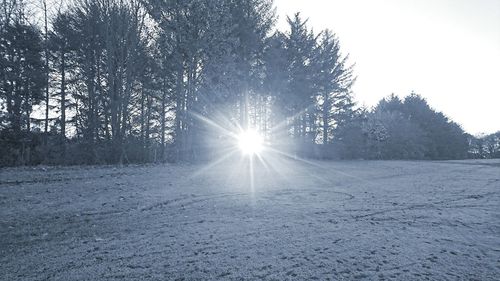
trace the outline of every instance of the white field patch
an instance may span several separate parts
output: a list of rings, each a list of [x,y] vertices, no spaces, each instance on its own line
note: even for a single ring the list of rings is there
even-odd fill
[[[263,164],[254,157],[251,165],[249,159],[230,159],[211,165],[168,165],[113,167],[21,168],[0,170],[0,280],[96,280],[100,279],[153,280],[185,279],[274,280],[292,279],[303,280],[352,279],[381,280],[497,280],[500,275],[500,160],[428,162],[388,161],[305,162],[278,157]]]

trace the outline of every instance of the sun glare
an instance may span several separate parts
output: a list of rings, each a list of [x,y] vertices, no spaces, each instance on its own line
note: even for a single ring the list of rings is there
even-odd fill
[[[261,135],[255,130],[250,129],[241,133],[238,137],[238,145],[243,154],[250,155],[258,154],[262,151],[263,147],[263,139]]]

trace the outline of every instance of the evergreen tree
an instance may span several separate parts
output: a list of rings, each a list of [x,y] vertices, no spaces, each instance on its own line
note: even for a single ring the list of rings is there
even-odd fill
[[[451,121],[443,114],[435,111],[428,105],[427,101],[418,95],[413,93],[404,99],[404,107],[403,111],[406,116],[412,123],[416,124],[424,131],[424,135],[421,139],[425,148],[425,158],[434,159],[461,159],[466,157],[468,148],[467,141],[465,134],[459,125]]]
[[[4,163],[15,164],[26,164],[31,162],[32,156],[33,140],[31,132],[33,106],[40,104],[43,99],[43,90],[46,83],[44,65],[42,59],[42,42],[39,30],[30,25],[24,24],[22,20],[16,20],[2,27],[0,35],[0,57],[2,81],[0,85],[0,102],[5,110],[5,116],[0,121],[5,127],[0,130],[0,141],[2,145],[0,152]]]
[[[350,93],[350,89],[354,82],[352,66],[347,65],[348,56],[342,56],[340,52],[340,46],[339,41],[331,31],[325,30],[322,35],[318,48],[318,56],[317,60],[319,65],[318,80],[319,99],[322,103],[320,109],[321,113],[322,131],[322,138],[323,144],[329,143],[333,137],[333,132],[335,125],[348,120],[354,104]]]
[[[2,67],[4,79],[0,91],[2,100],[5,101],[9,126],[13,130],[15,138],[19,138],[22,129],[30,132],[31,121],[30,119],[33,107],[41,102],[43,98],[42,90],[45,86],[44,73],[44,67],[41,54],[42,50],[42,43],[39,30],[32,26],[24,24],[20,22],[16,22],[9,25],[5,26],[0,38],[0,57],[2,57]]]
[[[73,106],[69,102],[71,98],[68,91],[70,82],[74,82],[74,78],[75,56],[75,47],[73,44],[76,40],[74,30],[72,26],[73,22],[72,23],[71,15],[67,12],[63,12],[58,14],[54,20],[51,32],[49,38],[48,47],[51,52],[53,64],[53,72],[52,85],[57,89],[53,97],[58,99],[58,109],[60,114],[58,122],[60,127],[60,132],[61,140],[65,143],[67,132],[66,133],[67,114],[67,109]]]
[[[282,140],[288,137],[286,130],[286,117],[290,114],[284,106],[287,101],[286,99],[286,95],[289,91],[288,76],[288,61],[286,57],[286,47],[285,45],[286,35],[281,32],[277,32],[268,39],[264,55],[264,67],[265,67],[263,83],[263,91],[267,94],[270,105],[269,123],[264,130],[266,134],[273,138],[275,141]]]
[[[307,28],[307,21],[302,20],[298,12],[294,17],[287,19],[290,29],[285,38],[285,55],[287,67],[287,80],[286,92],[281,93],[277,98],[276,106],[281,107],[290,126],[287,130],[291,133],[295,141],[302,144],[314,142],[315,137],[314,126],[314,122],[316,111],[316,94],[317,92],[316,75],[319,69],[316,63],[316,37],[312,31]]]

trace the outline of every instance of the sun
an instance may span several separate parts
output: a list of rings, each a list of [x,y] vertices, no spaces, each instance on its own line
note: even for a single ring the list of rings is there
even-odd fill
[[[238,145],[243,154],[252,156],[250,155],[258,154],[262,151],[263,147],[263,139],[261,135],[255,130],[253,129],[249,129],[239,134],[238,139]]]

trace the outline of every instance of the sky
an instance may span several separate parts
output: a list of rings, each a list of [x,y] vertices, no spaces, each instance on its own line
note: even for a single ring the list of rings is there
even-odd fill
[[[317,33],[327,28],[336,33],[340,40],[343,53],[348,54],[351,62],[355,64],[356,83],[353,88],[354,97],[358,104],[369,107],[374,106],[380,99],[393,93],[403,98],[413,91],[427,99],[431,107],[443,113],[462,126],[465,131],[475,135],[500,131],[500,0],[274,0],[278,16],[277,29],[286,30],[286,16],[299,12],[304,18],[308,18],[308,24]]]

